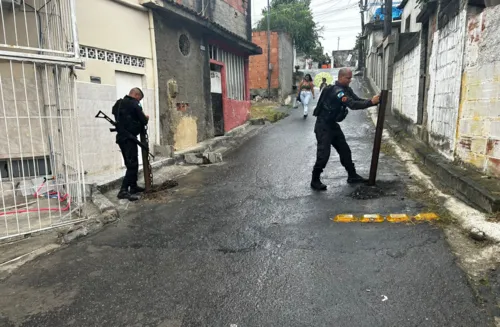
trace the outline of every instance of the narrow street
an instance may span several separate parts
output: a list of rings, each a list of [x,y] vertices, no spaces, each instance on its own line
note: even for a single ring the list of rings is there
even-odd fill
[[[309,184],[316,151],[316,142],[313,130],[315,119],[310,108],[310,116],[304,121],[301,108],[293,110],[291,116],[264,130],[226,158],[223,164],[203,167],[178,180],[179,186],[161,201],[142,201],[132,204],[117,224],[54,253],[39,258],[23,266],[0,284],[0,326],[159,326],[163,327],[214,326],[262,327],[327,326],[399,326],[490,326],[492,322],[477,301],[464,273],[458,267],[440,228],[429,224],[382,224],[336,223],[330,219],[341,213],[363,214],[420,213],[426,206],[405,196],[405,182],[410,178],[398,160],[382,154],[379,169],[379,184],[386,193],[378,198],[362,200],[354,196],[357,186],[346,185],[347,176],[334,149],[323,179],[329,190],[320,194],[311,190]],[[351,111],[342,126],[352,150],[358,172],[367,178],[375,128],[364,111]],[[354,91],[360,92],[358,82],[353,82]]]

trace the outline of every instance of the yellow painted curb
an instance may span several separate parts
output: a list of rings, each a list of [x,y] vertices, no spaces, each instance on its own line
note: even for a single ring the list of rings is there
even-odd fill
[[[390,214],[386,219],[388,222],[395,223],[407,222],[410,221],[410,217],[406,214]]]
[[[346,223],[351,222],[355,222],[359,220],[354,216],[350,214],[341,214],[339,215],[338,215],[332,219],[335,222],[342,222]]]
[[[420,213],[413,218],[418,221],[425,221],[438,220],[439,218],[439,216],[437,214],[433,213]]]
[[[379,223],[384,222],[384,218],[381,215],[377,214],[366,214],[362,216],[362,217],[359,221],[363,223]]]

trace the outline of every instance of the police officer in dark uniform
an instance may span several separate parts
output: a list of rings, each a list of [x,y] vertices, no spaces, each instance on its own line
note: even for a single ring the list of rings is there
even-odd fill
[[[137,185],[139,163],[138,158],[138,145],[134,142],[133,137],[137,138],[141,131],[143,131],[148,122],[149,118],[144,112],[140,103],[144,96],[140,88],[132,88],[128,95],[123,98],[118,100],[113,107],[112,112],[117,123],[117,131],[116,142],[119,146],[123,156],[126,168],[126,172],[118,196],[119,199],[126,199],[133,201],[140,199],[136,194],[144,191],[145,189]]]
[[[318,117],[315,126],[315,131],[317,142],[317,159],[313,169],[312,176],[311,187],[316,190],[326,190],[327,186],[321,182],[320,177],[329,159],[331,151],[331,146],[333,146],[339,154],[341,163],[348,173],[347,183],[361,183],[367,180],[357,174],[352,158],[351,152],[341,128],[338,123],[344,120],[348,113],[348,108],[355,110],[364,109],[379,104],[379,95],[375,96],[370,100],[359,98],[349,86],[352,79],[352,71],[347,68],[342,68],[339,72],[337,80],[333,86],[328,86],[323,90],[313,115]]]

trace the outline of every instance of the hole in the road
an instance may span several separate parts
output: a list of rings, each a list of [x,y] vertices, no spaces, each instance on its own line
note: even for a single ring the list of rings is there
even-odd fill
[[[147,193],[146,192],[143,196],[144,199],[154,199],[162,195],[158,194],[164,191],[165,191],[175,187],[179,185],[178,181],[172,180],[166,180],[166,181],[159,185],[153,186],[151,190]]]
[[[395,196],[402,191],[402,185],[395,181],[382,181],[373,186],[361,185],[353,192],[349,196],[354,199],[360,200],[364,200],[373,199],[390,196]]]

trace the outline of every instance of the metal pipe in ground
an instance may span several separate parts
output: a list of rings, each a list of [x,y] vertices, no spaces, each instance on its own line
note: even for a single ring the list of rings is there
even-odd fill
[[[152,186],[151,171],[151,167],[149,161],[149,153],[147,149],[141,148],[142,152],[143,166],[143,170],[145,186],[145,192],[147,192],[151,191]],[[145,144],[149,144],[146,136],[146,132],[145,130],[140,133],[140,141]]]
[[[384,122],[385,118],[385,114],[388,98],[388,90],[382,90],[380,98],[380,102],[377,121],[374,143],[370,171],[368,186],[374,186],[376,182],[376,178],[382,139]]]

